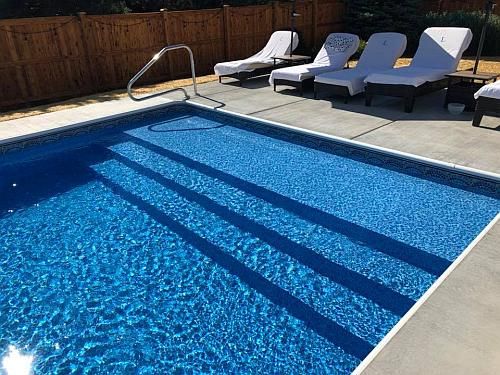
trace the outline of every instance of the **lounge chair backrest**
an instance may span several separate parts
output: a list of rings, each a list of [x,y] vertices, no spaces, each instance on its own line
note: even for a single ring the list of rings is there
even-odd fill
[[[314,60],[314,63],[322,65],[335,66],[339,69],[341,69],[352,55],[356,52],[359,46],[359,37],[356,35],[348,33],[330,33],[325,42]]]
[[[263,60],[271,58],[272,56],[285,55],[290,53],[291,31],[275,31],[271,36],[265,47],[251,58],[255,58]],[[298,34],[295,31],[293,34],[293,42],[292,51],[298,46],[299,42]]]
[[[397,59],[402,55],[406,48],[407,42],[407,37],[403,34],[392,32],[385,32],[383,33],[376,33],[371,35],[357,65],[358,68],[384,70],[391,69],[394,65]]]
[[[463,53],[469,46],[472,40],[472,33],[470,29],[466,28],[444,27],[433,27],[425,30],[421,36],[418,48],[410,66],[415,67],[437,69],[454,72],[457,68]]]

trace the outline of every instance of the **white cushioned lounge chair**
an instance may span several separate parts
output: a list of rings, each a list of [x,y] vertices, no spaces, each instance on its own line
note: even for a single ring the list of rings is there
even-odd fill
[[[500,81],[496,81],[496,82],[486,85],[479,89],[474,95],[477,100],[476,107],[473,120],[473,126],[479,126],[484,115],[488,115],[500,117]]]
[[[348,98],[364,91],[365,87],[364,79],[370,74],[374,72],[387,70],[393,67],[397,59],[402,55],[406,48],[407,43],[407,39],[405,35],[398,33],[389,32],[385,33],[376,33],[371,35],[363,52],[355,68],[320,74],[315,77],[315,99],[320,91],[327,91],[333,94],[344,96],[346,103]]]
[[[312,82],[315,76],[322,73],[343,69],[349,59],[357,50],[359,46],[359,36],[347,33],[330,33],[325,42],[312,63],[281,68],[273,70],[270,76],[269,81],[270,85],[274,86],[274,92],[277,85],[287,85],[295,87],[299,89],[302,96],[304,85],[307,82]]]
[[[365,80],[366,85],[366,105],[370,105],[374,95],[383,95],[405,98],[405,112],[412,112],[414,105],[415,97],[445,88],[447,84],[445,75],[456,71],[462,55],[472,40],[472,33],[470,29],[466,28],[442,27],[433,27],[425,30],[421,36],[417,51],[409,66],[370,74]]]
[[[292,39],[290,31],[276,31],[271,36],[265,47],[260,51],[254,55],[246,59],[219,63],[214,66],[215,74],[219,76],[219,83],[222,77],[228,77],[235,78],[241,81],[245,80],[251,77],[268,73],[274,68],[272,56],[285,55],[290,53],[290,49],[295,50],[299,43],[298,33],[293,32],[293,42],[291,46]]]

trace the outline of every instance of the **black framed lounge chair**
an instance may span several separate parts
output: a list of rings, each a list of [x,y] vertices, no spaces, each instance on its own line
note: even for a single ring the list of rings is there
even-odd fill
[[[384,71],[393,67],[396,61],[403,53],[406,48],[407,43],[407,39],[404,34],[390,32],[386,33],[375,33],[370,37],[364,50],[355,68],[321,74],[316,76],[314,82],[315,98],[317,98],[320,92],[327,92],[333,95],[344,96],[346,104],[350,96],[363,92],[365,89],[364,79],[370,74],[378,71]]]
[[[295,87],[299,89],[302,96],[304,87],[307,83],[312,83],[315,76],[319,74],[342,69],[346,64],[351,56],[356,52],[359,46],[359,36],[347,33],[330,33],[325,42],[312,63],[281,68],[273,70],[268,81],[274,88],[275,92],[277,85],[285,85]]]
[[[295,50],[299,43],[298,33],[293,32],[293,44],[290,31],[276,31],[271,36],[265,47],[260,51],[254,55],[246,59],[219,63],[214,66],[215,73],[219,78],[219,83],[223,77],[228,77],[238,79],[241,83],[249,78],[270,73],[275,67],[272,56],[285,55],[290,53],[290,49]]]
[[[500,117],[500,81],[497,81],[484,86],[479,90],[474,95],[477,100],[476,107],[473,120],[473,126],[479,126],[484,115],[488,115],[493,116]]]
[[[448,84],[445,75],[456,71],[463,53],[468,47],[472,39],[472,32],[468,28],[434,27],[425,30],[421,36],[417,51],[410,65],[406,67],[392,69],[384,72],[372,73],[365,80],[366,84],[365,105],[370,106],[375,95],[381,95],[404,98],[405,112],[412,112],[416,97],[422,95],[445,88]]]

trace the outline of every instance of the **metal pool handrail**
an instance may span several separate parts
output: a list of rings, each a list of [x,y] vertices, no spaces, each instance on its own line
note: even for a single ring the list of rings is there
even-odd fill
[[[186,49],[189,53],[194,92],[197,97],[199,95],[197,89],[194,58],[192,51],[187,45],[183,44],[178,44],[176,45],[166,46],[156,54],[153,57],[127,84],[127,92],[130,98],[135,101],[141,101],[166,94],[171,92],[180,90],[184,92],[186,99],[189,99],[190,97],[184,88],[176,88],[167,90],[157,93],[150,95],[144,96],[139,98],[134,96],[132,93],[132,87],[135,82],[147,71],[168,51],[179,49]]]

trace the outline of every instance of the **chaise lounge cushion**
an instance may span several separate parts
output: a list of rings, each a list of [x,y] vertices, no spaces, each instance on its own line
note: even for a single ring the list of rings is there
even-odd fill
[[[371,72],[371,70],[354,68],[355,69],[346,69],[341,71],[322,74],[315,78],[315,82],[320,83],[346,87],[348,90],[350,95],[352,96],[364,91],[364,80]]]
[[[475,93],[474,97],[477,99],[480,97],[485,97],[489,98],[498,99],[500,100],[500,81],[495,81],[497,82],[491,83],[482,87]],[[500,111],[500,104],[498,110]]]
[[[456,71],[459,63],[464,51],[468,48],[472,39],[472,33],[470,29],[464,28],[443,27],[427,28],[421,36],[417,51],[409,67],[398,68],[371,74],[366,78],[365,82],[380,84],[409,85],[417,87],[427,82],[433,82],[443,79],[445,75]]]
[[[409,85],[417,87],[428,82],[438,81],[451,71],[448,70],[438,69],[421,68],[408,66],[394,69],[386,72],[374,73],[370,74],[365,82],[384,84],[405,85]]]
[[[357,35],[345,33],[331,33],[328,37],[317,55],[313,63],[282,68],[274,70],[271,74],[269,81],[272,86],[274,79],[281,79],[298,82],[311,78],[319,74],[326,72],[342,69],[345,65],[350,57],[355,53],[359,46],[359,38]]]
[[[347,87],[351,96],[364,91],[364,79],[373,72],[389,69],[393,66],[395,62],[403,53],[406,48],[407,40],[405,35],[398,33],[376,33],[370,37],[357,65],[354,69],[349,69],[326,73],[316,76],[315,82],[327,84]]]
[[[250,72],[256,69],[273,66],[273,56],[282,55],[290,53],[291,31],[276,31],[271,36],[265,47],[260,51],[254,55],[246,59],[219,63],[214,66],[215,74],[220,76],[229,75],[241,72]],[[292,49],[293,51],[298,45],[299,41],[298,34],[294,32]]]

